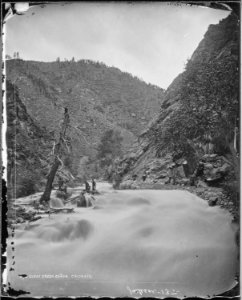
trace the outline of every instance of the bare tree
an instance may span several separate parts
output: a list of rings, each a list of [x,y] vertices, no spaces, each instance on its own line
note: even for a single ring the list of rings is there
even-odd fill
[[[64,117],[61,127],[59,138],[58,142],[54,145],[53,153],[54,157],[54,160],[49,173],[47,177],[47,181],[44,193],[43,194],[40,199],[41,204],[42,203],[47,202],[50,200],[50,196],[52,188],[52,185],[57,171],[60,165],[63,164],[61,158],[65,153],[67,148],[69,152],[69,148],[67,144],[66,136],[66,132],[69,125],[70,121],[68,110],[69,109],[65,108]]]

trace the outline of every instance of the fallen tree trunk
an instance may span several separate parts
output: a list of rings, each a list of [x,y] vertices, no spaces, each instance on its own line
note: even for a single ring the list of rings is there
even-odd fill
[[[50,208],[50,211],[48,212],[53,213],[57,213],[65,211],[69,213],[74,212],[74,208],[69,208],[65,207],[63,208]]]

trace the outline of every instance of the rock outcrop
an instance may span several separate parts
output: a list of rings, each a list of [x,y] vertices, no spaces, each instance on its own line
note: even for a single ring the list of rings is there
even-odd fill
[[[133,186],[136,180],[136,186],[140,183],[153,185],[158,184],[163,185],[170,182],[169,178],[174,177],[175,183],[181,185],[195,185],[201,188],[206,189],[212,186],[220,186],[224,188],[231,182],[238,182],[239,170],[238,172],[239,159],[238,155],[239,143],[239,48],[239,21],[237,15],[232,12],[228,17],[222,20],[216,25],[210,25],[203,39],[188,62],[185,71],[176,78],[164,93],[164,99],[160,108],[160,112],[156,119],[152,120],[148,127],[139,137],[139,144],[130,164],[128,156],[120,165],[122,180],[121,187]],[[210,200],[210,206],[216,203],[216,197],[211,195]],[[125,161],[129,164],[125,167]],[[168,172],[171,167],[172,171]]]

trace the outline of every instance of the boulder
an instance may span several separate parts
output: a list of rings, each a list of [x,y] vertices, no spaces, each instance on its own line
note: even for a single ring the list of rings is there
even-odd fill
[[[190,183],[190,179],[188,178],[182,178],[180,181],[181,184],[185,185],[189,185]]]
[[[220,167],[216,168],[214,167],[211,169],[205,169],[204,172],[205,177],[206,181],[211,182],[219,180],[223,178],[228,173],[230,169],[230,165],[226,163]]]
[[[153,161],[148,166],[150,170],[150,171],[154,172],[161,171],[166,169],[168,164],[169,164],[169,159],[167,158],[159,158],[161,159],[156,159]]]
[[[228,173],[230,169],[230,165],[228,163],[224,163],[218,170],[219,172],[223,174],[227,174]]]
[[[183,166],[178,166],[176,169],[176,175],[181,178],[185,178],[186,176],[184,172],[184,170]]]
[[[197,193],[201,195],[202,194],[204,193],[205,189],[204,187],[197,187],[196,190]]]
[[[204,181],[198,180],[197,185],[197,187],[200,187],[207,188],[208,186]]]
[[[213,164],[209,163],[205,163],[204,165],[204,169],[209,169],[209,170],[213,169],[214,165],[213,167]]]
[[[65,199],[63,200],[67,199],[68,195],[67,193],[63,191],[57,190],[56,193],[56,197],[61,199]]]
[[[82,199],[83,200],[79,199],[76,201],[77,207],[86,207],[87,205],[86,206],[86,201]]]
[[[87,195],[80,195],[77,199],[76,201],[77,207],[87,207],[92,206],[90,199],[91,196],[86,194]]]
[[[121,183],[120,183],[119,187],[121,188],[119,189],[131,189],[132,183],[133,185],[133,180],[127,180],[125,181]]]
[[[167,171],[163,171],[159,173],[158,173],[156,177],[156,179],[163,179],[167,177]]]
[[[88,207],[96,205],[95,204],[96,199],[94,198],[95,197],[89,194],[88,194],[84,197],[86,198],[86,202]]]
[[[16,223],[24,223],[24,219],[22,217],[18,217],[16,220]]]
[[[209,206],[215,206],[217,204],[218,198],[217,196],[214,196],[210,197],[208,202]]]
[[[223,176],[222,175],[218,170],[219,169],[215,169],[213,170],[209,173],[207,173],[205,174],[205,178],[206,182],[210,183],[214,183],[221,179],[222,179]]]
[[[177,158],[176,163],[177,165],[181,165],[187,163],[186,159],[182,158],[178,159]]]
[[[210,183],[212,183],[220,180],[223,179],[224,176],[228,174],[231,168],[230,164],[228,163],[227,159],[222,156],[218,156],[217,154],[209,154],[211,155],[207,155],[203,156],[202,160],[204,161],[204,169],[203,173],[206,181]]]
[[[218,156],[217,154],[207,154],[203,156],[202,159],[203,161],[210,162],[215,161]]]
[[[158,182],[153,185],[153,189],[163,189],[165,183],[163,182]]]
[[[137,182],[133,182],[130,186],[131,189],[139,189],[140,187],[140,186]]]

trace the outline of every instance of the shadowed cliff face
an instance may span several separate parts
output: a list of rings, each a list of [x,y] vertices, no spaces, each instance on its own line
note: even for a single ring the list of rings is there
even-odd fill
[[[232,13],[216,25],[210,25],[203,39],[186,65],[185,71],[177,76],[165,92],[159,115],[154,119],[140,137],[140,146],[133,158],[133,162],[125,179],[130,178],[133,173],[141,177],[148,168],[157,180],[160,173],[149,166],[156,161],[158,166],[162,162],[165,170],[170,161],[185,158],[193,171],[200,158],[207,153],[215,153],[228,158],[235,168],[235,152],[239,152],[239,87],[239,22],[236,14]]]
[[[48,164],[47,159],[48,154],[51,150],[51,139],[52,135],[43,127],[38,126],[28,113],[26,107],[22,102],[19,96],[18,89],[16,86],[7,81],[7,115],[8,127],[7,134],[8,160],[8,189],[9,199],[13,199],[17,196],[30,194],[36,191],[44,182],[45,175],[46,175],[49,168],[45,169]]]

